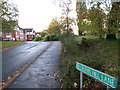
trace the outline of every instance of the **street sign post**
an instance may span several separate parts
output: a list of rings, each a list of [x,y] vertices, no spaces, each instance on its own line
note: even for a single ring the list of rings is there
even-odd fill
[[[113,77],[100,71],[94,69],[85,65],[78,62],[76,62],[76,69],[80,71],[81,72],[83,72],[81,73],[80,73],[80,78],[81,78],[80,82],[82,82],[82,75],[81,74],[84,73],[84,74],[88,75],[93,78],[105,84],[106,86],[107,84],[107,88],[112,87],[112,88],[116,88],[117,86],[117,79],[116,79]],[[81,83],[80,83],[80,86],[83,84]],[[81,88],[81,87],[80,87],[80,88]]]

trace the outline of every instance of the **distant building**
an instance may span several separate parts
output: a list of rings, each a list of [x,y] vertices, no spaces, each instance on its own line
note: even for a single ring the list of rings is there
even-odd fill
[[[40,32],[35,32],[35,37],[40,36]]]
[[[6,33],[2,33],[2,36],[3,40],[13,40],[12,35],[12,33],[8,33],[10,32]]]
[[[15,30],[14,30],[11,32],[2,33],[2,36],[3,40],[16,41],[20,41],[20,32]]]
[[[16,32],[16,36],[15,40],[18,41],[24,41],[25,39],[25,35],[23,30],[24,29],[18,26],[17,28],[16,26],[15,34]]]
[[[32,41],[34,39],[35,35],[35,30],[34,32],[33,28],[24,28],[23,31],[25,36],[25,40],[28,41]]]
[[[11,32],[2,33],[1,31],[1,36],[3,39],[4,40],[17,41],[32,41],[34,39],[35,35],[35,30],[34,32],[33,28],[22,28],[18,26],[15,28],[16,29]]]

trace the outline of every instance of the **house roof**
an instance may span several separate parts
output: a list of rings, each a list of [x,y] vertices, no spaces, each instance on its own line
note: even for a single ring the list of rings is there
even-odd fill
[[[24,29],[19,26],[18,27],[20,29]]]
[[[34,28],[22,28],[18,25],[17,25],[19,29],[23,30],[24,34],[26,32],[36,32],[32,29]]]
[[[32,32],[33,30],[33,28],[23,28],[23,31],[26,32]]]

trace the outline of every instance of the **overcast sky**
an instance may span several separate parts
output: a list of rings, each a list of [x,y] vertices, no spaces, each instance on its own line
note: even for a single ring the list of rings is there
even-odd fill
[[[36,31],[39,31],[37,32],[44,30],[45,28],[46,30],[49,24],[52,19],[60,16],[61,12],[60,13],[60,9],[57,4],[56,6],[54,2],[53,4],[53,0],[10,0],[15,4],[16,4],[19,11],[19,17],[18,22],[19,20],[19,26],[23,28],[32,28]],[[70,14],[71,16],[76,17],[75,8],[76,8],[75,4],[76,6],[76,0],[72,0],[73,2],[73,4],[71,8],[73,9],[71,13]]]

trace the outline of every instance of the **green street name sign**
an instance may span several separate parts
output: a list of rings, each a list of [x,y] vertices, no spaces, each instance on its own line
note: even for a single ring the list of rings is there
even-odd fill
[[[83,64],[76,62],[76,69],[84,73],[85,74],[89,75],[89,76],[94,78],[107,85],[108,86],[113,87],[111,88],[116,88],[117,86],[117,79],[115,79],[115,78],[100,71],[94,69]]]

